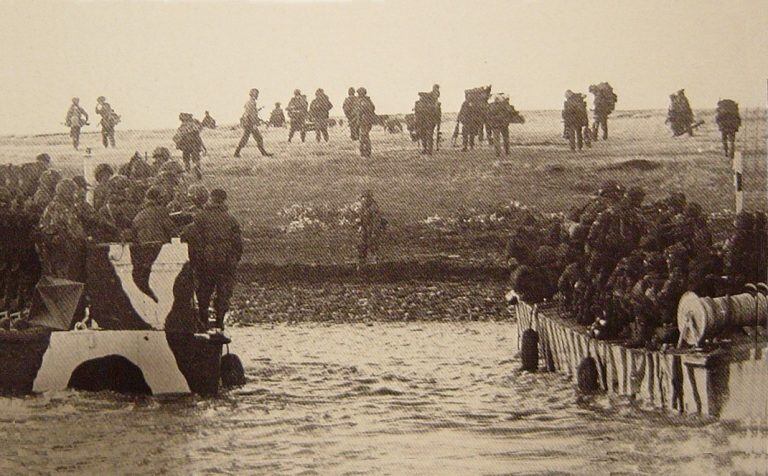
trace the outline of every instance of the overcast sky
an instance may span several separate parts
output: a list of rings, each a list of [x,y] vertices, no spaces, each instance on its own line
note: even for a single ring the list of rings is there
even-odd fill
[[[286,103],[295,87],[312,94],[317,87],[324,87],[339,111],[348,86],[365,85],[381,113],[409,112],[418,91],[427,90],[436,82],[442,85],[444,111],[457,110],[465,88],[488,84],[508,93],[519,109],[559,109],[565,88],[585,92],[590,83],[608,80],[619,94],[618,109],[666,108],[670,92],[684,87],[694,108],[713,107],[719,97],[732,97],[745,107],[765,104],[768,69],[768,1],[709,1],[657,0],[597,1],[521,0],[497,1],[326,1],[172,2],[40,1],[0,1],[0,90],[4,96],[0,124],[0,134],[60,131],[71,96],[78,96],[91,114],[97,97],[104,94],[123,118],[121,128],[176,127],[178,112],[191,112],[198,116],[207,109],[222,123],[237,122],[250,87],[260,87],[265,113],[277,100]]]

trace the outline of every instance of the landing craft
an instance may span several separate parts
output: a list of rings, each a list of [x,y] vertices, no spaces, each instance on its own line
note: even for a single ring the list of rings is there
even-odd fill
[[[194,299],[194,288],[186,244],[174,239],[171,243],[142,245],[114,244],[90,245],[87,251],[87,275],[85,284],[44,276],[37,285],[27,321],[31,328],[23,330],[0,330],[0,394],[27,394],[67,389],[101,390],[158,395],[195,393],[205,395],[217,395],[223,373],[230,375],[222,366],[222,350],[231,340],[219,330],[206,331],[206,324],[199,321]],[[231,362],[233,355],[228,355],[224,362]]]

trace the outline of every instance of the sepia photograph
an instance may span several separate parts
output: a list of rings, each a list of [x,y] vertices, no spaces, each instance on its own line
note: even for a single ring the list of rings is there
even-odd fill
[[[0,475],[504,475],[519,474],[768,475],[768,3],[764,0],[583,0],[0,0]]]

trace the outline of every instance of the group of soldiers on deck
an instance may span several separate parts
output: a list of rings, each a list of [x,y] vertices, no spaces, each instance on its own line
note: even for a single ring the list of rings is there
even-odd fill
[[[208,190],[201,182],[189,184],[182,165],[173,159],[168,148],[157,147],[151,163],[137,153],[116,172],[109,164],[99,164],[95,170],[95,184],[92,188],[83,175],[64,179],[59,171],[51,167],[51,158],[46,154],[39,155],[34,163],[3,166],[0,170],[0,266],[0,311],[20,312],[29,306],[34,286],[42,275],[85,283],[87,245],[91,242],[129,242],[140,245],[168,243],[176,236],[189,244],[190,261],[194,275],[201,320],[207,324],[209,303],[215,293],[216,327],[221,328],[233,287],[236,266],[243,252],[240,226],[227,210],[227,193],[221,189]],[[91,202],[85,199],[90,189],[93,195]]]

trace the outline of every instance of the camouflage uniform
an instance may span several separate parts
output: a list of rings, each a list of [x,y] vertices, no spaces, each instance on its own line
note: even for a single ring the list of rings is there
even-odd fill
[[[290,127],[288,139],[290,143],[295,132],[299,132],[302,142],[305,142],[306,134],[305,126],[308,110],[308,106],[306,97],[301,95],[300,91],[296,90],[294,93],[294,97],[288,103],[286,110],[290,119]]]
[[[125,176],[119,175],[115,175],[109,181],[109,194],[107,203],[98,211],[105,219],[114,224],[121,236],[125,237],[132,228],[132,223],[134,218],[138,212],[138,207],[131,199],[131,183]]]
[[[316,97],[311,103],[309,109],[311,115],[315,123],[316,137],[317,142],[320,142],[322,136],[327,143],[329,139],[328,132],[328,124],[329,112],[333,107],[327,95],[320,89],[317,93]]]
[[[64,179],[57,185],[55,197],[46,208],[40,221],[39,228],[41,236],[40,244],[42,269],[44,273],[51,276],[80,282],[84,282],[85,254],[86,235],[76,211],[75,206],[77,187],[74,182],[68,179]]]
[[[354,88],[349,88],[348,98],[345,98],[342,108],[348,123],[350,131],[350,136],[353,141],[358,140],[359,136],[359,127],[356,115],[358,98],[356,97]]]
[[[416,132],[422,146],[422,154],[433,154],[435,129],[439,122],[440,118],[440,110],[433,93],[419,93],[420,99],[415,103],[414,110],[414,117]]]
[[[229,213],[223,199],[216,199],[216,189],[211,194],[213,203],[209,203],[195,216],[194,223],[202,257],[202,268],[204,272],[200,273],[199,286],[197,290],[198,303],[201,321],[208,323],[208,310],[211,298],[215,292],[214,306],[218,328],[223,328],[224,317],[229,308],[229,302],[234,288],[236,268],[242,256],[243,246],[240,226],[234,217]]]
[[[357,106],[355,115],[357,126],[359,129],[360,151],[361,157],[367,158],[371,158],[372,147],[370,137],[370,132],[376,120],[375,107],[372,101],[367,95],[365,88],[359,88],[358,93]]]
[[[73,142],[73,147],[77,150],[79,147],[81,127],[89,122],[89,117],[87,113],[83,108],[79,106],[79,100],[74,97],[73,102],[68,111],[65,120],[65,125],[70,128],[70,136]]]
[[[258,113],[259,109],[256,101],[258,97],[258,90],[252,89],[250,93],[250,99],[245,103],[243,115],[241,116],[240,123],[243,129],[243,134],[234,153],[234,157],[240,157],[240,153],[247,143],[252,135],[262,156],[269,157],[272,155],[265,150],[263,137],[258,128],[259,122]]]
[[[110,144],[114,149],[115,145],[115,127],[120,117],[115,113],[110,104],[106,102],[104,98],[100,97],[97,101],[96,111],[101,117],[100,123],[102,128],[101,132],[103,145],[106,149]]]

